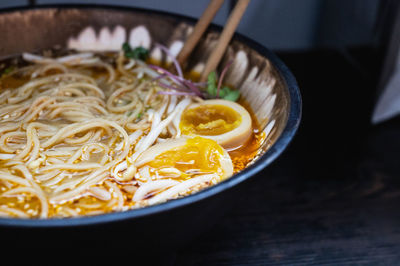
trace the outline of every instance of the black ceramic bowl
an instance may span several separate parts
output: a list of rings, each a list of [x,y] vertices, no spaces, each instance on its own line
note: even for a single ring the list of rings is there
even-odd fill
[[[117,245],[123,239],[129,239],[129,248],[141,248],[162,249],[180,246],[208,228],[228,209],[232,206],[241,191],[243,181],[252,177],[266,167],[281,154],[293,137],[299,125],[301,113],[301,96],[294,77],[286,66],[271,52],[259,44],[241,35],[235,36],[223,58],[221,65],[232,59],[233,63],[226,77],[229,83],[240,89],[242,95],[250,105],[267,137],[255,159],[244,170],[223,182],[192,195],[157,205],[140,209],[89,217],[62,219],[16,219],[0,218],[0,227],[2,238],[7,240],[10,244],[37,238],[44,239],[48,247],[59,247],[56,245],[76,243],[77,239],[88,242],[92,246],[111,242]],[[0,34],[2,38],[0,53],[2,57],[23,52],[33,52],[57,46],[78,49],[118,49],[122,41],[127,40],[134,44],[140,44],[152,49],[152,56],[165,61],[153,47],[154,42],[165,44],[177,52],[195,23],[194,19],[173,14],[124,7],[106,6],[41,6],[36,8],[13,9],[5,10],[0,13]],[[196,49],[187,66],[201,70],[222,28],[212,25]]]

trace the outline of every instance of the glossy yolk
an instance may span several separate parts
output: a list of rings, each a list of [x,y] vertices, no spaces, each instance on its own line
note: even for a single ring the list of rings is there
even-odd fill
[[[200,105],[200,106],[186,110],[182,115],[180,126],[183,135],[188,135],[195,134],[199,135],[210,136],[220,135],[230,131],[236,128],[240,125],[242,119],[239,113],[229,107],[222,105]]]
[[[191,139],[188,139],[185,145],[164,152],[155,157],[155,159],[148,163],[149,166],[158,169],[168,167],[173,167],[183,172],[184,172],[190,169],[195,169],[201,172],[219,172],[221,167],[220,160],[223,154],[223,150],[215,141],[199,137],[195,137]]]

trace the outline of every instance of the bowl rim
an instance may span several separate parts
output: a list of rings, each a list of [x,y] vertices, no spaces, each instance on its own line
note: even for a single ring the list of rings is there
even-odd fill
[[[68,218],[32,219],[0,218],[0,227],[6,227],[35,228],[50,228],[65,227],[86,226],[111,223],[141,218],[169,211],[195,203],[229,189],[250,178],[272,163],[286,148],[293,138],[296,133],[299,126],[302,114],[302,101],[300,92],[295,78],[287,66],[272,52],[267,48],[255,41],[239,33],[235,33],[233,39],[245,44],[265,57],[269,60],[280,75],[288,90],[289,98],[289,112],[286,125],[280,135],[272,146],[255,162],[240,172],[225,180],[217,184],[190,195],[163,203],[146,207],[124,211],[108,213],[92,216],[88,216]],[[9,13],[23,11],[49,9],[99,9],[129,12],[149,13],[169,17],[173,17],[181,21],[194,25],[197,20],[195,18],[171,12],[161,11],[149,9],[118,5],[90,4],[50,4],[48,5],[13,7],[0,10],[0,16],[5,13]],[[223,27],[211,23],[209,30],[220,32]]]

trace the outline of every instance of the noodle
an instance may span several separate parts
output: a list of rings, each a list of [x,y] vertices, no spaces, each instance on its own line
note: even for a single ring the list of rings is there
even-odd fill
[[[182,134],[179,124],[184,110],[193,103],[201,102],[201,98],[184,95],[159,93],[171,90],[160,86],[160,82],[169,86],[176,86],[182,77],[173,78],[159,73],[140,60],[126,59],[122,53],[109,55],[88,53],[72,54],[57,58],[51,58],[25,53],[21,56],[30,65],[18,68],[0,78],[0,217],[33,218],[71,217],[132,209],[162,202],[185,195],[226,178],[221,169],[203,172],[189,162],[177,162],[187,167],[183,170],[170,165],[157,168],[147,164],[137,165],[136,161],[150,148],[180,138]]]

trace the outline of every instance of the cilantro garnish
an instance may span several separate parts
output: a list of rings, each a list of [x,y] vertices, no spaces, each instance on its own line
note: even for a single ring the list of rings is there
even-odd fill
[[[125,42],[122,46],[122,49],[124,52],[125,57],[133,59],[139,59],[143,61],[144,61],[148,58],[149,54],[149,52],[146,48],[139,46],[134,49],[133,50],[129,44]]]
[[[14,70],[14,67],[12,66],[10,66],[6,68],[2,71],[1,72],[0,76],[2,76],[6,75],[10,73]]]
[[[207,92],[209,95],[210,96],[214,98],[217,94],[217,77],[215,71],[213,71],[208,75],[207,82]]]
[[[216,73],[217,72],[213,71],[208,75],[207,84],[207,91],[208,95],[212,98],[216,98],[217,96],[220,98],[231,101],[236,101],[238,100],[240,96],[240,92],[237,90],[232,89],[227,86],[222,87],[218,93],[217,77]]]

